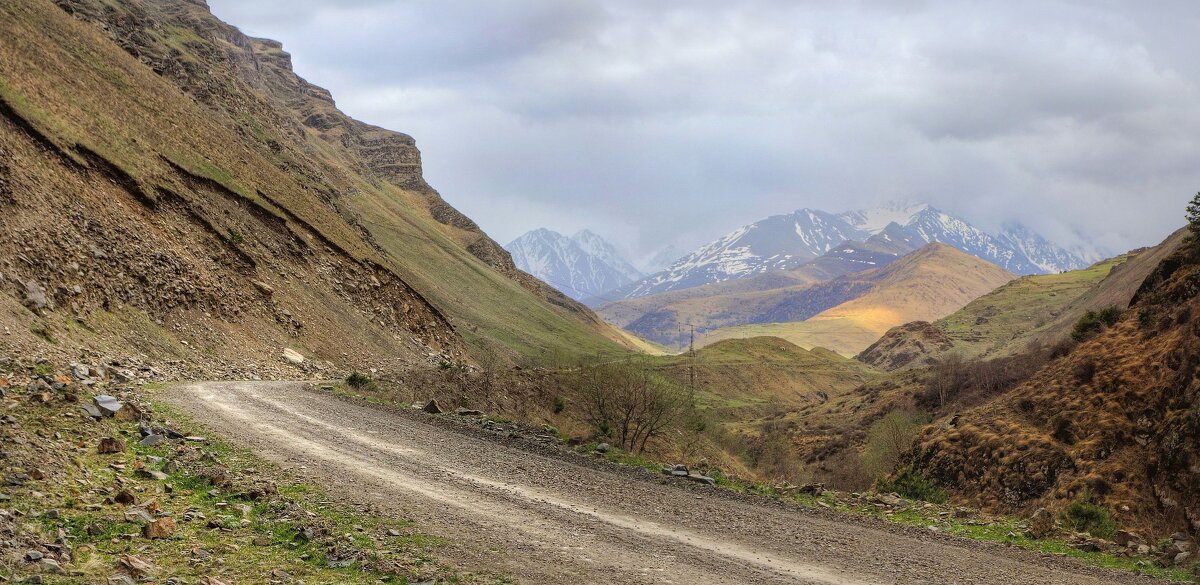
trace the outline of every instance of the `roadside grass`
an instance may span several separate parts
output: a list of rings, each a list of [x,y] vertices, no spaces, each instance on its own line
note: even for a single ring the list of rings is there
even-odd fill
[[[1034,539],[1027,536],[1025,527],[1020,519],[1006,516],[987,517],[985,521],[974,510],[964,518],[955,517],[955,507],[910,500],[904,507],[893,509],[873,503],[871,493],[849,494],[825,490],[820,496],[804,493],[787,493],[767,484],[743,480],[714,471],[710,475],[721,489],[788,501],[809,509],[826,509],[849,515],[872,518],[892,523],[922,528],[967,539],[1013,546],[1044,554],[1075,559],[1085,565],[1140,574],[1179,583],[1200,583],[1199,579],[1188,569],[1175,567],[1163,568],[1147,557],[1126,557],[1104,552],[1089,552],[1078,550],[1069,543],[1058,539]],[[643,468],[657,474],[664,465],[646,458],[630,454],[614,447],[603,457],[610,462]],[[575,451],[582,453],[594,453],[595,443],[578,446]]]
[[[208,434],[204,442],[172,442],[156,446],[141,446],[136,423],[105,419],[97,423],[76,414],[78,406],[45,407],[31,403],[8,411],[17,417],[19,428],[31,429],[57,453],[28,454],[47,474],[46,480],[5,490],[4,507],[20,513],[20,534],[48,543],[64,537],[71,545],[73,557],[64,574],[41,573],[42,582],[50,584],[102,581],[119,572],[121,557],[134,554],[156,566],[149,577],[157,581],[214,577],[233,583],[296,582],[361,585],[383,583],[511,583],[506,575],[461,573],[437,561],[437,550],[446,544],[441,538],[420,532],[412,522],[341,503],[318,486],[294,478],[270,463]],[[172,517],[178,527],[169,538],[151,540],[142,535],[142,524],[125,520],[126,506],[112,502],[121,489],[130,492],[139,506],[159,507],[155,517]],[[170,406],[154,404],[152,420],[189,435],[204,434],[204,427]],[[98,454],[95,446],[100,437],[118,437],[128,446],[117,454]],[[0,558],[0,573],[33,574],[32,565],[20,561],[7,567]],[[214,485],[209,472],[216,467],[228,469],[233,485]],[[170,387],[153,383],[143,390],[151,396]],[[154,479],[151,471],[166,474]]]

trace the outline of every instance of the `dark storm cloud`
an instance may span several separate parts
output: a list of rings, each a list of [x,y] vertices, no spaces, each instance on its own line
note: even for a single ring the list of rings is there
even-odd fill
[[[331,89],[342,107],[356,117],[413,134],[423,149],[429,180],[502,242],[540,225],[567,231],[589,226],[643,255],[669,243],[690,247],[747,221],[805,206],[841,210],[894,198],[927,200],[990,228],[1018,220],[1067,245],[1089,243],[1111,251],[1152,243],[1180,224],[1183,204],[1200,186],[1200,39],[1200,8],[1192,2],[924,2],[670,1],[666,2],[530,0],[487,2],[209,0],[217,14],[253,34],[278,38],[293,53],[299,73]]]

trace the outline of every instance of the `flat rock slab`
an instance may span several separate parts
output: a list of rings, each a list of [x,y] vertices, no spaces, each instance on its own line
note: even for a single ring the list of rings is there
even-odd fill
[[[107,395],[100,394],[93,397],[93,403],[104,416],[114,416],[117,412],[123,408],[123,404],[117,398]]]

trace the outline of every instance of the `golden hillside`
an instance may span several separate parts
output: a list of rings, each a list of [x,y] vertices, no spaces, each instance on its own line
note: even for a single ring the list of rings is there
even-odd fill
[[[1011,280],[1014,275],[994,265],[942,244],[931,244],[885,267],[856,274],[854,279],[871,283],[871,289],[856,298],[826,310],[804,321],[760,324],[725,328],[705,333],[701,342],[708,344],[723,339],[764,335],[778,336],[802,347],[823,347],[845,355],[853,355],[863,350],[893,327],[910,321],[935,320],[955,311],[974,299]]]

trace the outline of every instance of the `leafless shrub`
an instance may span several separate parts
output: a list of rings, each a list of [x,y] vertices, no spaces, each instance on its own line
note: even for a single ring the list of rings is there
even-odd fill
[[[641,453],[649,441],[660,435],[681,417],[686,405],[685,393],[674,383],[637,364],[616,363],[596,365],[581,368],[576,375],[575,383],[579,397],[581,416],[602,436],[609,437],[620,446],[630,452]]]

